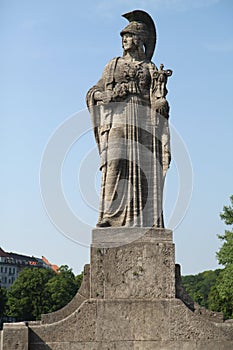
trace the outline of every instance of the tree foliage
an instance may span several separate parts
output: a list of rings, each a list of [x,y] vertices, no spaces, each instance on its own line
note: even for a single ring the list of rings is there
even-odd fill
[[[48,313],[59,309],[68,303],[74,296],[80,286],[81,277],[77,280],[71,269],[70,269],[65,265],[60,267],[58,275],[49,269],[37,268],[27,268],[23,269],[16,280],[7,293],[7,316],[15,317],[17,321],[26,320],[39,320],[42,313]]]
[[[217,256],[219,263],[220,264],[225,266],[232,265],[233,263],[233,233],[232,229],[231,231],[226,230],[224,235],[218,235],[218,236],[223,242],[223,244],[219,251],[217,252]]]
[[[17,320],[34,320],[38,319],[42,313],[46,313],[49,309],[49,297],[45,287],[48,281],[54,276],[54,272],[48,269],[38,268],[24,268],[20,273],[18,277],[11,287],[8,293],[8,299],[7,304],[8,308],[7,312],[8,316],[11,316],[17,318]]]
[[[67,265],[64,265],[59,268],[59,274],[55,276],[49,280],[46,286],[46,291],[49,296],[50,300],[50,305],[49,312],[51,312],[59,309],[66,305],[72,298],[76,293],[78,288],[75,278],[75,276],[72,271],[72,269],[69,269]]]
[[[231,230],[226,230],[224,234],[225,235],[218,235],[219,239],[223,241],[223,245],[222,246],[217,254],[217,259],[218,257],[219,264],[226,266],[229,264],[233,264],[233,230],[231,227]],[[230,198],[231,205],[223,207],[223,212],[219,214],[221,218],[225,223],[227,225],[233,225],[233,194]]]
[[[75,278],[77,289],[79,289],[82,283],[83,277],[83,271],[82,273],[76,276]]]
[[[218,263],[224,266],[224,267],[216,281],[215,286],[211,290],[209,298],[210,298],[210,308],[215,311],[220,311],[224,313],[225,318],[233,318],[233,229],[229,230],[226,230],[224,235],[218,235],[219,239],[223,241],[223,245],[222,246],[217,253]],[[225,223],[227,225],[233,225],[233,195],[230,198],[231,205],[223,207],[223,212],[219,214],[221,218]]]
[[[233,264],[231,264],[227,266],[227,267],[223,269],[219,275],[219,276],[216,281],[216,284],[211,288],[210,293],[208,299],[208,303],[209,309],[215,311],[219,311],[223,313],[225,318],[227,319],[229,318],[233,318]]]
[[[205,271],[196,275],[191,275],[183,276],[182,278],[182,282],[187,292],[192,298],[195,302],[196,302],[201,306],[208,308],[209,308],[209,301],[208,297],[211,289],[215,284],[218,277],[221,271],[222,270],[218,269],[214,271],[210,270],[208,271]]]
[[[5,288],[2,288],[0,285],[0,318],[2,318],[5,314],[6,305],[7,299],[7,293]]]
[[[227,206],[225,206],[223,207],[223,211],[224,212],[220,213],[220,218],[224,221],[226,225],[232,225],[233,223],[233,195],[229,197],[231,198],[230,199],[231,205]]]
[[[225,267],[214,271],[206,271],[197,275],[184,276],[182,279],[185,288],[194,301],[201,305],[214,311],[222,312],[225,318],[233,318],[233,229],[229,230],[226,230],[223,235],[218,235],[218,237],[223,243],[217,254],[218,262]],[[233,195],[230,198],[230,206],[223,206],[223,211],[220,216],[227,226],[233,225]]]

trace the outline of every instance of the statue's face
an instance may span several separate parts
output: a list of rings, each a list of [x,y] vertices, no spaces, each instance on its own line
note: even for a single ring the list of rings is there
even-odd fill
[[[133,35],[134,34],[128,33],[127,33],[123,35],[122,40],[122,46],[125,51],[129,51],[133,49],[134,48],[135,48],[134,40]]]

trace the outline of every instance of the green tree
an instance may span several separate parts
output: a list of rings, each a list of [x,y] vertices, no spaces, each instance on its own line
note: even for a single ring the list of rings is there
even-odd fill
[[[209,307],[208,302],[208,296],[212,287],[213,286],[214,286],[219,275],[221,270],[217,269],[218,270],[212,271],[213,270],[205,271],[196,275],[191,275],[183,276],[182,278],[182,282],[187,292],[192,298],[195,302],[196,302],[201,306],[208,308]]]
[[[56,275],[51,269],[35,268],[27,268],[23,269],[14,283],[8,292],[7,309],[7,316],[15,317],[18,321],[25,320],[39,320],[42,313],[47,313],[58,310],[64,306],[73,298],[81,284],[82,278],[82,274],[75,277],[72,271],[67,265],[64,265],[59,268],[59,271]]]
[[[209,309],[215,311],[219,311],[223,313],[225,318],[227,319],[229,318],[233,318],[233,277],[232,279],[233,273],[233,264],[231,264],[222,270],[217,280],[215,285],[211,288],[208,299],[208,303]]]
[[[59,273],[48,281],[46,288],[47,294],[49,295],[50,303],[49,312],[51,312],[59,309],[66,305],[74,296],[76,293],[79,287],[77,282],[75,276],[72,271],[67,265],[64,265],[59,268]]]
[[[218,278],[217,278],[215,286],[211,289],[209,297],[209,304],[211,309],[215,311],[220,311],[224,313],[225,318],[233,318],[233,254],[233,229],[225,231],[224,235],[218,235],[219,239],[223,241],[223,245],[222,246],[217,253],[217,257],[220,264],[224,266],[224,269],[220,273]],[[227,225],[233,225],[233,195],[230,198],[231,205],[223,207],[223,212],[219,214],[221,218],[225,223]]]
[[[77,289],[77,291],[80,287],[82,283],[83,277],[83,271],[82,273],[76,276],[75,278]]]
[[[1,287],[0,285],[0,320],[4,315],[5,317],[5,311],[6,307],[7,297],[6,289]]]
[[[11,287],[8,292],[7,311],[7,315],[14,317],[19,321],[24,320],[36,320],[40,319],[41,314],[48,312],[49,308],[49,296],[47,293],[45,286],[49,280],[53,277],[55,273],[51,269],[37,268],[24,268],[20,273],[18,277]]]
[[[220,213],[220,218],[224,221],[226,225],[232,225],[233,223],[233,194],[231,197],[230,195],[230,200],[231,204],[229,206],[225,206],[223,207],[223,211],[224,212]]]

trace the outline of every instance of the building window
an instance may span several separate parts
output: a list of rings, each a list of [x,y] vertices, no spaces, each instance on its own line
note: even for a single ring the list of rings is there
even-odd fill
[[[7,273],[7,267],[5,267],[5,273]]]
[[[1,273],[3,273],[3,267],[1,265]]]

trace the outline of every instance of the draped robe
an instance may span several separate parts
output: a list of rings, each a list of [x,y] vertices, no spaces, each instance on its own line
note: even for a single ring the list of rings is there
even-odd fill
[[[87,104],[91,115],[95,137],[98,146],[100,157],[100,169],[102,173],[99,216],[97,226],[110,226],[117,227],[121,226],[140,227],[164,227],[162,202],[163,196],[164,179],[170,162],[170,141],[168,121],[168,105],[164,96],[158,94],[158,70],[151,61],[129,62],[121,58],[115,58],[108,63],[99,82],[87,92]],[[105,92],[108,91],[110,98],[104,102],[96,101],[94,96],[96,92]],[[162,109],[157,107],[162,102]]]

